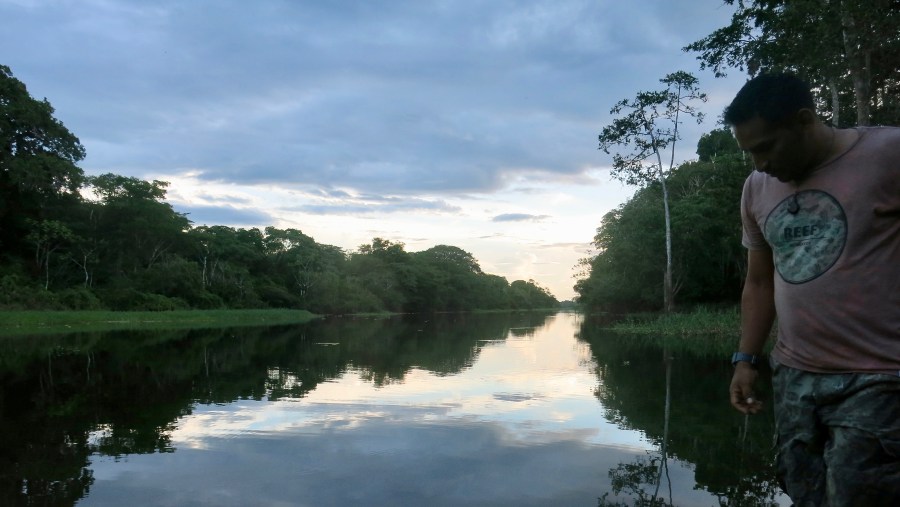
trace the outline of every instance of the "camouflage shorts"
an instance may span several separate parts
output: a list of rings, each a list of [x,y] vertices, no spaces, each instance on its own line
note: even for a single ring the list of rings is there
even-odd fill
[[[900,506],[900,377],[883,374],[816,374],[773,363],[773,379],[778,453],[776,467],[781,486],[797,506]]]

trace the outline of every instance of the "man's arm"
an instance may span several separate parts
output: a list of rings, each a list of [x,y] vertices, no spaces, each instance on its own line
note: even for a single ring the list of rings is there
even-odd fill
[[[760,355],[769,336],[775,317],[774,292],[774,266],[771,249],[748,250],[748,270],[742,294],[741,305],[741,337],[738,351],[748,354]],[[744,413],[757,413],[761,408],[761,403],[756,399],[753,389],[758,373],[748,362],[739,362],[736,366],[730,389],[730,401],[735,408]]]

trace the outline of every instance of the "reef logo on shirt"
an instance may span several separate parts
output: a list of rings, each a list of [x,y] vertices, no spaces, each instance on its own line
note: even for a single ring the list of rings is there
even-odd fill
[[[847,238],[847,220],[844,211],[836,199],[826,192],[815,190],[805,190],[796,193],[783,200],[770,212],[765,224],[765,238],[772,248],[775,266],[782,279],[789,283],[796,284],[804,283],[816,278],[829,270],[841,255]]]

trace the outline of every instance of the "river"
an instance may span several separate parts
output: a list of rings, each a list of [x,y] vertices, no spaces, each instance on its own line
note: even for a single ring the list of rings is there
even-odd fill
[[[772,478],[772,412],[747,418],[730,409],[726,397],[731,368],[726,358],[668,351],[633,337],[614,335],[577,313],[518,313],[379,318],[329,318],[302,325],[181,331],[134,331],[0,339],[0,505],[169,506],[476,506],[789,505]]]

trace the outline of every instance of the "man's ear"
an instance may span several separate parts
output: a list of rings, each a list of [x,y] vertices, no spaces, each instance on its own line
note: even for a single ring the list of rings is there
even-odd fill
[[[816,113],[812,109],[804,108],[799,110],[795,113],[794,120],[797,124],[805,127],[814,124],[818,119]]]

